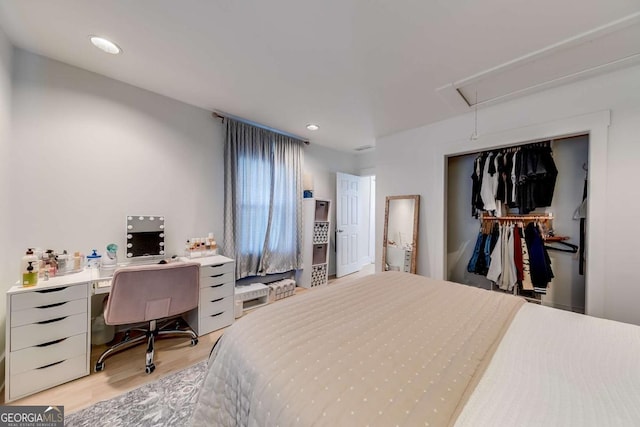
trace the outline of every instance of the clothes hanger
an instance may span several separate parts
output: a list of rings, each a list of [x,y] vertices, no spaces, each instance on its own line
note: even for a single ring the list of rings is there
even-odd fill
[[[561,252],[573,253],[577,253],[579,248],[578,246],[564,241],[556,241],[551,244],[545,244],[544,247],[549,250],[553,250]],[[552,245],[561,245],[567,247],[565,248],[560,248]]]

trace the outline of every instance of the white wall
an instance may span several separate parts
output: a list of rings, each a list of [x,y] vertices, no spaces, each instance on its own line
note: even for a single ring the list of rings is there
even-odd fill
[[[11,77],[12,55],[12,46],[0,27],[0,159],[8,159],[8,154],[10,139],[11,95]],[[2,203],[0,206],[0,280],[4,280],[8,278],[6,273],[12,263],[7,244],[9,233],[11,228],[9,220],[8,198],[9,186],[9,174],[7,168],[0,166],[0,199]],[[0,339],[4,343],[5,327],[4,322],[0,320]],[[4,320],[5,316],[6,306],[3,301],[0,305],[0,319]],[[3,376],[4,370],[4,357],[0,362],[0,371]],[[1,348],[5,348],[2,344]]]
[[[605,110],[611,110],[611,124],[600,148],[606,148],[605,155],[589,156],[593,166],[605,172],[592,185],[604,191],[600,201],[608,208],[602,216],[591,216],[605,232],[597,236],[602,259],[595,260],[603,265],[602,277],[593,275],[594,280],[601,280],[602,294],[597,302],[602,306],[602,316],[640,325],[640,311],[636,308],[640,297],[636,267],[640,262],[635,233],[628,232],[637,217],[640,206],[640,186],[636,185],[636,170],[640,160],[640,67],[636,66],[536,94],[480,110],[478,114],[479,133],[490,139],[491,135],[515,129],[544,128],[546,123],[556,123],[583,115]],[[442,225],[445,202],[442,196],[445,183],[443,171],[444,154],[453,145],[458,150],[477,151],[477,145],[468,139],[473,130],[472,113],[430,125],[382,138],[376,142],[377,220],[376,241],[381,245],[385,196],[397,194],[422,194],[418,262],[418,274],[443,277],[442,265],[444,232]]]
[[[356,155],[335,150],[311,143],[304,150],[305,157],[304,164],[304,172],[312,175],[314,186],[313,196],[317,198],[328,199],[332,201],[331,214],[330,240],[329,257],[329,275],[334,275],[336,270],[335,244],[336,200],[336,173],[341,172],[352,174],[357,174],[357,170]]]
[[[359,207],[358,208],[361,215],[360,220],[358,250],[358,254],[360,265],[363,266],[372,262],[373,262],[373,253],[370,251],[372,238],[376,237],[371,235],[371,226],[372,216],[374,213],[371,209],[371,202],[374,195],[372,185],[372,176],[361,176],[360,179]]]
[[[27,246],[86,252],[96,247],[101,253],[109,242],[119,244],[118,258],[124,260],[125,220],[127,215],[165,215],[167,254],[180,253],[187,238],[213,232],[221,241],[222,235],[223,154],[222,127],[207,111],[55,61],[17,49],[14,62],[12,141],[8,166],[14,184],[10,196],[12,231],[9,248],[16,261]],[[8,278],[18,278],[18,271],[13,268]]]
[[[375,175],[376,155],[375,149],[371,149],[366,151],[360,152],[356,154],[356,165],[359,171],[359,175],[363,176],[368,175]]]

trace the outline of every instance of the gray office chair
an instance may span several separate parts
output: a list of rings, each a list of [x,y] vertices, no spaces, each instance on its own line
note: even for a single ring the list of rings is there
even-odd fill
[[[156,337],[181,335],[191,337],[191,344],[195,346],[198,342],[197,335],[191,329],[185,330],[179,329],[174,321],[168,325],[176,325],[175,329],[158,328],[158,320],[177,316],[197,307],[199,298],[199,263],[173,263],[126,267],[116,270],[113,277],[111,291],[104,312],[105,323],[111,325],[120,325],[144,322],[149,322],[149,329],[132,329],[127,331],[122,341],[112,346],[102,353],[95,365],[95,372],[103,371],[105,359],[116,353],[147,341],[146,361],[145,370],[148,374],[154,371],[154,341]],[[144,331],[144,335],[131,339],[130,330]]]

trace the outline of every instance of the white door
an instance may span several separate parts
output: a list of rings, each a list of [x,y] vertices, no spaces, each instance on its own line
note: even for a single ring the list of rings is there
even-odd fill
[[[360,177],[342,173],[337,173],[336,234],[336,276],[339,277],[353,273],[360,270],[360,264],[358,254],[361,216],[359,210]]]

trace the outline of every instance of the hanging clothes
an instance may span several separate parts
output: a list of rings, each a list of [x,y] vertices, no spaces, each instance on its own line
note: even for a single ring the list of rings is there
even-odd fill
[[[480,256],[481,249],[483,246],[483,232],[478,233],[478,234],[472,255],[467,266],[467,271],[471,273],[476,273],[477,263],[478,265],[478,260]]]
[[[480,193],[484,207],[483,209],[487,211],[496,211],[496,201],[495,199],[497,191],[498,181],[498,177],[496,169],[495,159],[496,155],[490,152],[485,162]]]
[[[489,232],[484,226],[478,235],[472,256],[466,269],[471,273],[483,275],[494,283],[499,289],[511,292],[516,286],[523,291],[533,291],[539,294],[545,294],[554,276],[551,266],[551,261],[544,243],[542,228],[536,222],[531,222],[525,227],[521,224],[499,224],[495,222]]]
[[[551,267],[551,262],[545,247],[539,228],[535,223],[531,222],[525,227],[525,238],[529,255],[530,271],[531,280],[535,291],[539,293],[545,294],[549,283],[554,276]]]
[[[472,212],[472,216],[477,218],[480,210],[481,211],[485,208],[480,195],[484,167],[484,163],[486,159],[486,153],[480,153],[474,161],[474,168],[472,176],[472,198],[471,202]]]
[[[502,249],[502,246],[504,242],[503,235],[503,230],[501,226],[499,229],[498,238],[495,246],[491,253],[491,260],[489,268],[486,277],[493,282],[498,283],[502,275],[502,267],[503,257],[504,253]]]
[[[582,201],[574,213],[573,219],[580,219],[579,244],[579,274],[584,275],[585,258],[586,230],[587,204],[588,197],[587,196],[588,180],[588,176],[585,176],[583,187],[583,194]],[[587,170],[584,164],[583,169]]]
[[[499,227],[499,236],[497,243],[492,252],[490,266],[486,276],[490,280],[494,282],[501,289],[507,291],[512,291],[517,282],[517,274],[514,256],[514,248],[513,225],[503,225]]]
[[[509,224],[510,225],[504,225],[504,234],[502,250],[503,251],[502,260],[502,267],[503,273],[499,285],[500,289],[512,291],[517,281],[517,276],[514,257],[514,239],[513,234],[514,226]]]
[[[494,212],[499,216],[505,213],[503,206],[510,208],[518,208],[520,214],[526,214],[539,207],[550,207],[553,197],[558,171],[552,154],[551,143],[547,141],[523,146],[514,149],[504,149],[500,151],[481,153],[474,162],[474,168],[472,176],[472,215],[477,218],[480,211]]]
[[[512,189],[510,202],[508,206],[509,208],[513,208],[517,207],[517,182],[518,162],[520,154],[519,155],[519,150],[516,150],[513,155],[512,159],[511,178],[511,185]]]
[[[550,142],[545,143],[539,143],[523,147],[518,158],[518,165],[516,166],[517,204],[520,214],[526,214],[532,211],[538,207],[546,207],[551,205],[558,171],[553,160]]]
[[[521,284],[522,289],[528,291],[533,291],[534,287],[531,278],[531,271],[529,253],[525,237],[524,230],[522,225],[518,226],[518,230],[520,237],[522,257],[523,269],[523,275],[522,279]]]
[[[485,230],[481,229],[477,237],[472,256],[467,266],[467,272],[483,275],[487,275],[491,261],[491,254],[499,237],[499,229],[496,223],[488,232]]]
[[[514,250],[514,261],[516,272],[517,283],[521,285],[523,281],[524,277],[523,254],[522,245],[521,226],[519,225],[515,227],[513,232],[514,242],[513,246]]]

